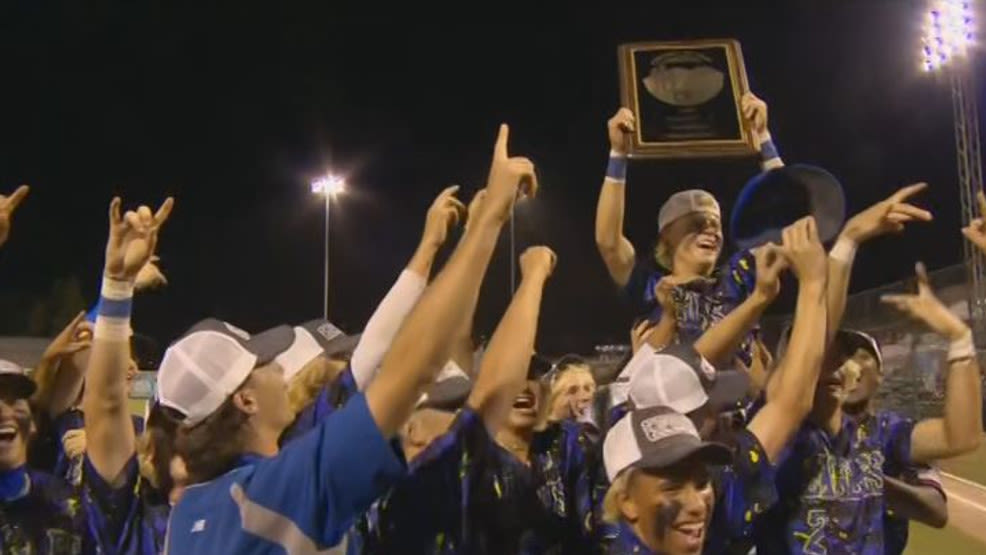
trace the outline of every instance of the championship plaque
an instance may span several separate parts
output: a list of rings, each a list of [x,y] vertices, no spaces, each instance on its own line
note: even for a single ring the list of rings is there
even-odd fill
[[[739,42],[731,39],[708,39],[691,41],[634,43],[619,46],[622,104],[632,110],[636,118],[636,131],[631,134],[630,156],[640,158],[684,158],[738,156],[752,155],[757,152],[752,132],[744,125],[740,104],[741,95],[749,89]]]

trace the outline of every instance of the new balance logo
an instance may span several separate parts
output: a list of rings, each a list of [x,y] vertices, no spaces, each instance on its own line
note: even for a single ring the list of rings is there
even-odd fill
[[[200,519],[195,522],[191,530],[192,533],[201,532],[205,530],[206,524],[206,520]]]

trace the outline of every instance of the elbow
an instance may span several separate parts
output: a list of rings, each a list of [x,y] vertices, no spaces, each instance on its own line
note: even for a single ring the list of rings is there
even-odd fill
[[[982,442],[982,433],[981,430],[974,434],[969,434],[969,437],[964,437],[954,445],[954,449],[956,456],[966,454],[974,451],[978,449]]]
[[[946,503],[943,500],[941,504],[942,506],[931,514],[929,520],[925,523],[929,526],[937,529],[941,529],[946,527],[948,523],[948,512]]]
[[[595,235],[595,240],[598,250],[604,259],[610,259],[615,257],[618,251],[619,243],[618,238],[613,237],[611,233],[607,233],[603,230],[597,228]]]

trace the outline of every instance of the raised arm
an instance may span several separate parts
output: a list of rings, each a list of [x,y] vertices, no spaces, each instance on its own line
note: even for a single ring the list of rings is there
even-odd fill
[[[741,99],[741,107],[745,123],[753,134],[761,157],[760,165],[763,172],[782,167],[784,164],[774,143],[768,127],[768,107],[766,103],[751,92],[745,92]]]
[[[828,335],[826,341],[831,342],[840,326],[845,311],[851,274],[856,251],[862,243],[872,238],[890,233],[898,233],[904,230],[904,224],[915,221],[931,221],[932,213],[905,202],[911,197],[925,189],[928,184],[918,183],[901,188],[889,197],[854,216],[847,222],[829,254],[827,303],[829,312]]]
[[[635,263],[635,252],[633,246],[623,233],[625,205],[625,189],[628,147],[629,143],[628,134],[633,131],[635,124],[633,113],[628,108],[621,108],[608,122],[607,126],[611,147],[609,162],[597,205],[595,229],[596,244],[612,279],[620,288],[627,284]]]
[[[55,338],[47,347],[34,371],[34,378],[38,386],[32,401],[33,406],[54,418],[73,407],[81,393],[86,367],[75,362],[76,354],[91,348],[92,340],[92,327],[84,318],[86,312],[80,312]]]
[[[980,372],[971,330],[938,299],[932,290],[924,265],[919,262],[916,267],[918,290],[916,295],[884,295],[881,300],[926,325],[949,340],[948,362],[943,417],[926,419],[916,423],[911,434],[910,457],[915,463],[927,463],[964,454],[976,449],[982,440],[982,401]]]
[[[110,206],[110,222],[101,295],[83,401],[87,442],[87,455],[93,467],[105,482],[115,487],[121,486],[125,478],[124,469],[136,451],[135,435],[127,404],[126,373],[130,358],[129,346],[131,305],[135,281],[138,273],[154,253],[160,228],[169,217],[174,199],[168,198],[154,215],[146,205],[121,216],[120,198],[114,198]]]
[[[490,436],[495,435],[507,417],[515,398],[524,388],[534,346],[543,288],[555,265],[555,255],[548,247],[532,247],[522,254],[520,260],[522,280],[509,306],[493,335],[480,367],[480,373],[466,404],[481,414]]]
[[[792,333],[788,346],[775,371],[776,393],[756,415],[747,427],[757,437],[771,462],[775,460],[811,410],[816,385],[820,374],[825,347],[820,339],[826,335],[827,307],[825,300],[826,256],[817,235],[814,219],[809,217],[798,221],[784,230],[782,249],[800,283]]]
[[[721,320],[705,331],[694,344],[695,349],[714,365],[728,364],[732,355],[749,332],[755,326],[766,309],[780,292],[780,273],[789,266],[787,260],[783,255],[781,249],[774,244],[770,243],[755,250],[754,255],[756,263],[756,285],[754,291],[741,304],[731,311]]]
[[[452,227],[465,216],[465,206],[454,196],[459,186],[445,188],[428,209],[424,230],[419,245],[407,266],[369,319],[352,357],[351,368],[358,389],[363,391],[373,378],[402,324],[425,290],[437,251],[445,242]]]
[[[507,149],[509,128],[501,124],[494,151],[487,187],[487,195],[479,214],[446,264],[410,314],[384,359],[380,373],[367,390],[366,397],[368,406],[378,427],[386,437],[392,436],[409,416],[421,393],[448,359],[450,348],[448,337],[465,324],[463,307],[476,295],[487,269],[501,228],[520,189],[525,194],[531,196],[537,191],[533,164],[526,158],[509,156]]]
[[[9,238],[12,217],[17,208],[27,195],[31,189],[26,185],[21,185],[10,196],[0,195],[0,246],[3,246]]]

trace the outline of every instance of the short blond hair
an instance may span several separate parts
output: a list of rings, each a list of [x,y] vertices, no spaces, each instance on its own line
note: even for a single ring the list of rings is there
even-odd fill
[[[630,468],[618,474],[607,490],[603,502],[603,520],[609,523],[617,523],[623,519],[623,515],[620,506],[621,497],[629,495],[629,485],[634,469]]]
[[[335,379],[344,368],[347,363],[343,360],[329,359],[319,356],[308,362],[289,382],[288,390],[289,404],[293,414],[298,414],[314,401],[324,387]]]

